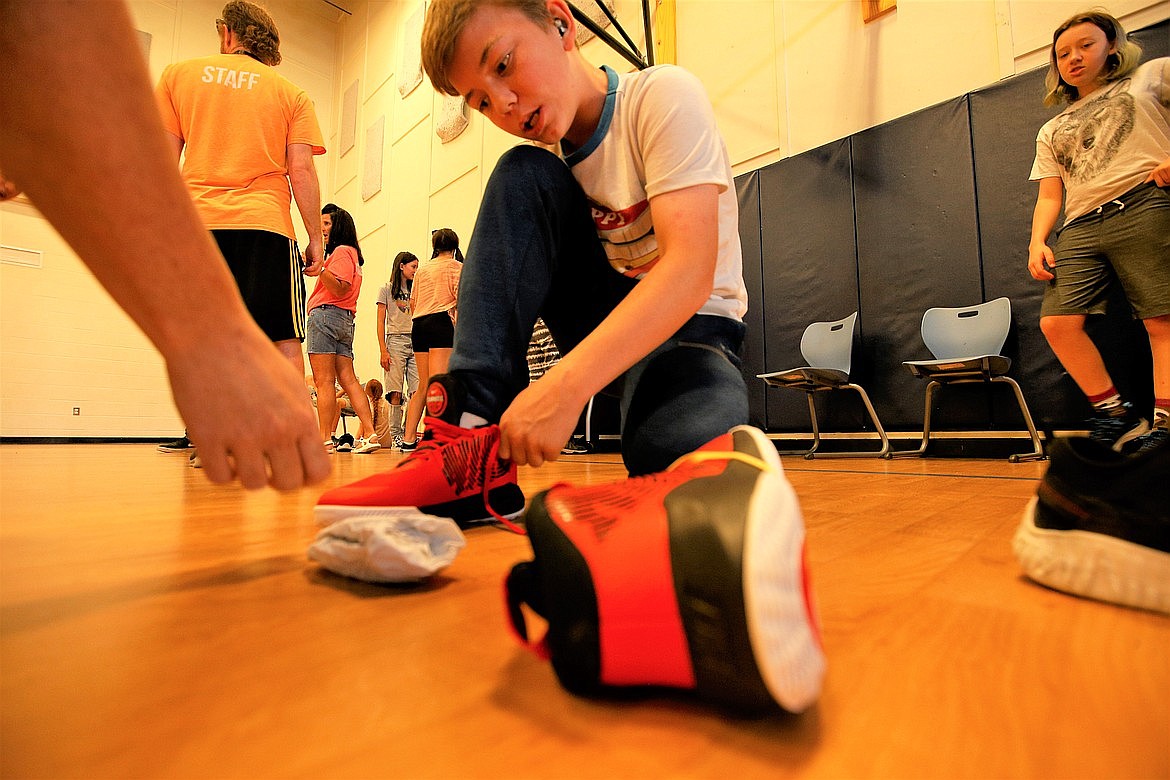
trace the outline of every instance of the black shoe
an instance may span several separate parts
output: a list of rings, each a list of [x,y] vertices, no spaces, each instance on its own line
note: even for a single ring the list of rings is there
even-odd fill
[[[185,435],[176,440],[159,444],[156,449],[160,452],[169,453],[186,452],[191,450],[195,447]]]
[[[1097,442],[1107,445],[1120,452],[1127,444],[1150,430],[1149,422],[1135,411],[1130,403],[1124,402],[1109,410],[1095,412],[1089,420],[1089,438]]]
[[[1150,451],[1160,447],[1165,447],[1170,440],[1170,428],[1157,425],[1147,433],[1133,440],[1130,451],[1134,453],[1142,453]]]
[[[587,454],[592,452],[592,448],[583,437],[572,437],[561,450],[561,454],[566,455]]]
[[[1170,471],[1170,446],[1157,446],[1133,455],[1124,455],[1085,437],[1056,438],[1049,447],[1050,465],[1022,519],[1012,546],[1027,576],[1048,587],[1109,602],[1170,613],[1170,501],[1166,500],[1165,483]]]

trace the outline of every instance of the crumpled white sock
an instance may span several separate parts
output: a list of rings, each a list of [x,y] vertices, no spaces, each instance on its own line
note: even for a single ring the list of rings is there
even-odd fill
[[[335,523],[321,530],[308,551],[308,557],[330,570],[343,575],[370,582],[410,582],[425,578],[450,564],[467,542],[454,520],[426,514],[413,507],[389,508],[375,515],[356,516]]]

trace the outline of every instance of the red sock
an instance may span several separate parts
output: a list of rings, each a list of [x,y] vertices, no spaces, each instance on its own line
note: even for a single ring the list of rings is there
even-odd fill
[[[1121,399],[1120,395],[1114,386],[1110,385],[1108,389],[1101,393],[1087,396],[1089,402],[1096,408],[1111,407],[1120,403]]]

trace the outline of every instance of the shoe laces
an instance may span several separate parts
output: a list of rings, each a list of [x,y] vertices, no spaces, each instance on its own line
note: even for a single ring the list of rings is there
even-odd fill
[[[476,429],[464,429],[434,418],[427,417],[425,430],[416,450],[408,454],[402,463],[418,458],[428,456],[432,452],[436,453],[443,447],[455,442],[461,435],[459,431]],[[482,467],[485,471],[482,481],[482,494],[484,506],[494,520],[500,523],[508,530],[519,535],[527,535],[526,530],[513,522],[493,508],[490,501],[491,469],[500,459],[498,455],[500,438],[498,434],[490,437],[487,453],[483,459]]]

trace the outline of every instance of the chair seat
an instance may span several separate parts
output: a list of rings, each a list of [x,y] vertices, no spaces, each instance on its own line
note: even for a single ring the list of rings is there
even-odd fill
[[[832,368],[806,366],[760,375],[758,376],[771,386],[784,387],[812,391],[823,389],[841,387],[849,384],[849,376],[846,372]]]
[[[983,355],[983,356],[903,362],[915,377],[934,379],[938,381],[956,380],[968,377],[999,376],[1006,375],[1011,366],[1011,359],[1001,355]]]

